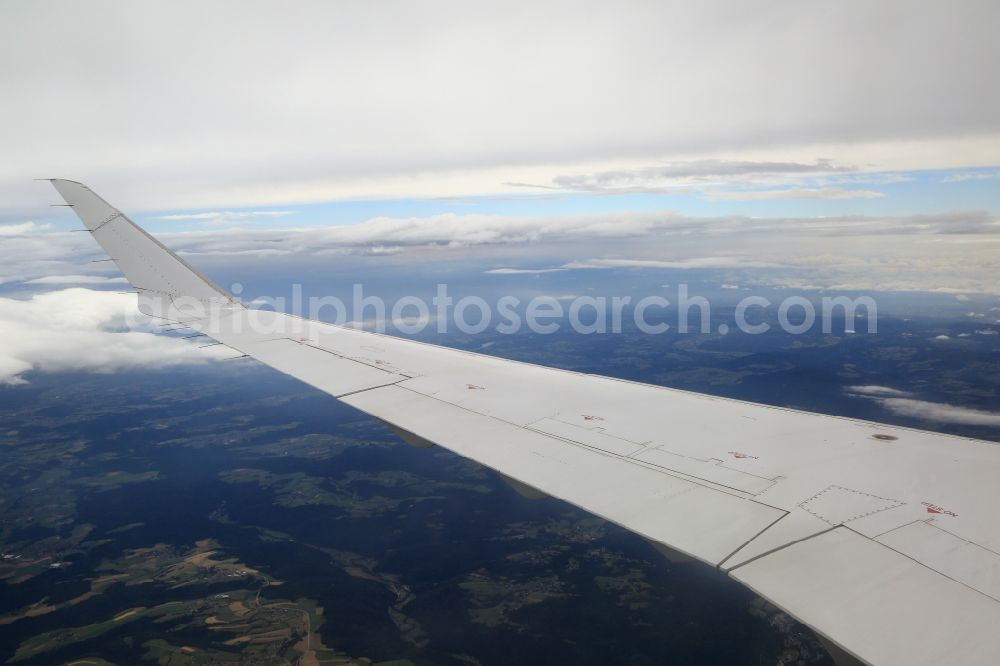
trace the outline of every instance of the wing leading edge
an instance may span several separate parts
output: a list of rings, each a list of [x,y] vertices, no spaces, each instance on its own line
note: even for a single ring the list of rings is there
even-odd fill
[[[1000,523],[994,514],[999,496],[1000,448],[994,443],[754,404],[532,365],[246,308],[84,186],[68,180],[51,181],[138,291],[142,311],[172,321],[182,321],[223,343],[386,422],[408,442],[419,445],[438,444],[497,471],[527,491],[559,498],[643,536],[660,548],[719,568],[815,629],[842,659],[879,664],[1000,663]]]

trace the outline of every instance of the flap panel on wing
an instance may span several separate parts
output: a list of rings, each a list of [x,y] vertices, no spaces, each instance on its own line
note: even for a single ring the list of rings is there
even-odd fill
[[[642,445],[608,435],[602,432],[600,428],[587,429],[555,419],[546,418],[529,425],[531,429],[571,441],[615,455],[626,457],[643,449]]]
[[[703,461],[676,454],[662,448],[651,448],[632,455],[634,459],[649,463],[665,469],[701,479],[716,484],[754,495],[761,493],[771,487],[777,481],[745,473],[726,467],[719,461]]]
[[[957,536],[929,522],[919,521],[904,526],[880,536],[876,540],[932,569],[1000,601],[1000,554]]]
[[[732,570],[732,576],[868,663],[921,665],[954,664],[995,664],[1000,650],[1000,603],[897,552],[841,526],[778,550]]]
[[[390,385],[405,379],[405,377],[344,358],[323,350],[288,339],[279,339],[238,345],[241,352],[249,354],[259,361],[336,397],[381,386]]]
[[[714,565],[780,518],[782,511],[623,459],[616,459],[584,446],[577,446],[545,434],[482,415],[408,390],[405,383],[350,395],[343,401],[387,422],[458,453],[554,497],[562,499],[689,556]]]

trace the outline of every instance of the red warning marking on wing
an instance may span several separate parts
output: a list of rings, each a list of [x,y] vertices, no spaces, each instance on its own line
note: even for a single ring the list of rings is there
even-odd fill
[[[602,421],[606,420],[602,417],[593,415],[588,415],[584,414],[583,416],[582,414],[583,419],[587,421]]]
[[[741,452],[735,451],[730,451],[729,454],[738,459],[752,459],[756,460],[760,457]]]
[[[946,515],[952,517],[957,517],[958,515],[955,511],[948,510],[935,504],[927,502],[922,502],[921,504],[926,507],[927,512],[933,514],[937,514]]]
[[[473,384],[467,384],[467,389],[472,390],[485,390],[485,387]]]

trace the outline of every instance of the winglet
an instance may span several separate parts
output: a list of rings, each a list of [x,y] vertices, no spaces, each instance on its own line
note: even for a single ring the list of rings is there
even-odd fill
[[[242,307],[232,296],[171,251],[82,183],[64,179],[48,179],[91,234],[120,268],[133,287],[143,292],[149,292],[164,300],[173,301],[179,298],[195,299],[208,305],[228,305]]]

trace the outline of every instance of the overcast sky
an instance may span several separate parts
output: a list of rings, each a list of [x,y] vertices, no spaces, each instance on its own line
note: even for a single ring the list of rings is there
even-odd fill
[[[39,218],[50,193],[30,183],[32,177],[66,177],[86,181],[130,210],[262,205],[355,198],[370,199],[575,191],[662,191],[699,184],[725,200],[727,185],[764,184],[762,199],[876,198],[877,188],[780,181],[788,176],[986,167],[1000,163],[1000,86],[996,86],[1000,2],[978,2],[523,2],[62,2],[6,0],[0,7],[0,212],[8,222]]]
[[[80,180],[209,268],[221,257],[269,257],[269,265],[294,269],[303,255],[402,254],[420,246],[463,248],[493,244],[508,248],[485,269],[548,269],[613,261],[704,265],[787,266],[813,271],[784,281],[789,286],[1000,293],[993,265],[1000,260],[1000,88],[997,84],[999,2],[542,2],[493,4],[462,2],[60,2],[7,0],[0,7],[0,284],[96,284],[112,266],[86,263],[97,245],[66,230],[79,225],[46,184],[30,178],[57,176]],[[573,239],[538,263],[523,243],[561,242]]]

